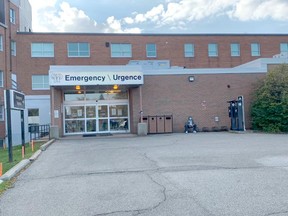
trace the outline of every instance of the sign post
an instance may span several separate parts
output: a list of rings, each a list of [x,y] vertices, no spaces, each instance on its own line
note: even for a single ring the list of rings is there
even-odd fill
[[[13,90],[5,90],[6,111],[7,113],[7,136],[8,146],[9,162],[13,162],[12,140],[12,127],[11,110],[20,110],[21,112],[21,132],[22,146],[24,146],[24,152],[25,150],[25,137],[24,120],[25,100],[25,96],[23,93]]]

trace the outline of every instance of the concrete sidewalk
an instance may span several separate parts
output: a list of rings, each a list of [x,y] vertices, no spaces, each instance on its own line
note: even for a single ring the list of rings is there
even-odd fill
[[[288,215],[288,135],[274,135],[247,133],[243,134],[222,133],[173,134],[153,135],[145,137],[106,137],[94,139],[90,137],[58,140],[51,146],[25,172],[20,175],[14,187],[6,192],[0,199],[0,215],[10,216],[15,215],[28,216],[87,215],[91,216],[102,215],[124,216],[140,215],[173,216],[177,215],[216,216],[241,216]]]

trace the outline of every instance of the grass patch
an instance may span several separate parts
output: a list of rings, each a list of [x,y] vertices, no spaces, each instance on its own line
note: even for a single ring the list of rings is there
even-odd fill
[[[0,163],[2,163],[3,167],[3,174],[6,172],[22,160],[22,145],[18,146],[14,146],[13,149],[13,162],[10,163],[9,161],[8,148],[4,149],[5,148],[0,148]],[[34,152],[32,152],[32,148],[31,145],[27,144],[25,144],[25,158],[23,159],[27,159],[31,157],[36,151],[40,149],[40,146],[47,142],[45,141],[35,141],[34,144]]]
[[[13,149],[13,162],[10,163],[9,161],[8,148],[4,149],[5,148],[0,148],[0,163],[2,163],[3,169],[3,175],[10,169],[17,164],[23,159],[22,156],[22,145],[18,146],[15,146],[11,149]],[[29,143],[25,144],[25,155],[24,159],[27,159],[31,157],[36,151],[40,149],[40,146],[47,142],[45,141],[35,141],[34,144],[34,152],[32,152],[32,148],[30,144],[29,146]],[[4,182],[1,184],[0,185],[0,195],[7,189],[11,187],[13,185],[14,181],[12,180]]]

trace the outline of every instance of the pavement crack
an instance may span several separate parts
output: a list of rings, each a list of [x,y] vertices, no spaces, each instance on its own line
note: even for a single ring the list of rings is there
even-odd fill
[[[148,211],[151,211],[157,208],[164,203],[167,199],[166,191],[166,187],[158,182],[154,179],[153,178],[150,174],[146,174],[149,179],[155,184],[159,186],[161,188],[161,192],[163,195],[162,199],[155,205],[151,207],[141,209],[131,210],[116,211],[107,213],[102,213],[94,215],[95,216],[104,216],[111,215],[119,213],[129,213],[133,215],[133,216],[137,216],[142,214]]]
[[[159,166],[156,160],[154,160],[149,157],[148,157],[147,153],[144,153],[144,158],[151,162],[155,167],[159,168]]]
[[[278,212],[271,213],[264,215],[266,216],[270,216],[282,214],[287,214],[288,212],[288,211],[280,211]]]

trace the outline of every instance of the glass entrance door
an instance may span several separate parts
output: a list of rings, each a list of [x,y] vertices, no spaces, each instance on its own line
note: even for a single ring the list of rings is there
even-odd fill
[[[129,132],[129,109],[128,103],[120,104],[115,104],[96,104],[90,105],[88,104],[80,106],[74,105],[66,105],[64,108],[64,117],[65,135],[72,134],[95,133],[100,133],[111,132],[115,133],[120,132]]]

